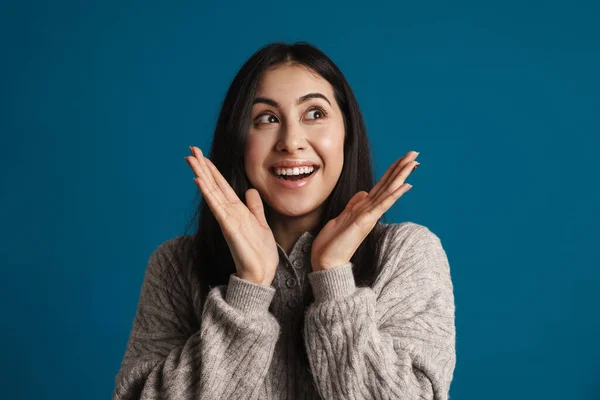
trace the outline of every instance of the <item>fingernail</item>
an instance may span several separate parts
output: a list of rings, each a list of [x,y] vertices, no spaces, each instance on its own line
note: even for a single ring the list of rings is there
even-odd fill
[[[190,152],[193,156],[194,153],[193,152],[192,146],[189,146]]]
[[[420,164],[421,163],[417,163],[413,168],[412,171],[415,171],[417,169]]]

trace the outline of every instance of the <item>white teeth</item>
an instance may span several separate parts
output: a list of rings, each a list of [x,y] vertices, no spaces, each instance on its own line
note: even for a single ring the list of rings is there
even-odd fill
[[[315,167],[311,166],[309,167],[297,167],[285,169],[278,169],[280,168],[275,169],[275,174],[278,175],[294,175],[307,174],[313,172]]]

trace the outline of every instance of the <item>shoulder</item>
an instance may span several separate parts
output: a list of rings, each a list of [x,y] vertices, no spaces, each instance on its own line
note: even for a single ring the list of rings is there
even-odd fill
[[[188,235],[182,235],[160,242],[150,254],[146,271],[146,278],[155,278],[163,281],[169,277],[177,276],[183,281],[187,281],[191,262],[190,264],[192,254],[191,250],[192,236]]]
[[[177,236],[163,241],[159,243],[151,253],[150,258],[157,257],[168,257],[173,256],[177,252],[183,250],[183,247],[187,245],[191,241],[192,236],[188,235],[183,236]]]
[[[377,261],[379,274],[374,287],[385,284],[396,277],[403,276],[403,280],[408,279],[416,279],[424,273],[429,274],[449,273],[448,261],[440,239],[435,233],[426,226],[412,222],[404,222],[400,223],[381,223],[379,227],[380,231],[377,248]]]
[[[400,223],[379,223],[380,232],[378,242],[381,254],[391,251],[404,251],[427,248],[433,245],[437,245],[441,243],[441,239],[432,231],[428,227],[424,225],[408,221]]]
[[[151,253],[149,257],[149,261],[160,262],[164,262],[179,256],[185,256],[189,249],[189,245],[192,237],[188,235],[184,236],[183,235],[168,239],[159,243]]]

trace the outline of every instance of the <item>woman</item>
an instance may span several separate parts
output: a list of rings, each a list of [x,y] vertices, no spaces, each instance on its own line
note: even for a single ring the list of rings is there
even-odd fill
[[[229,87],[216,127],[211,152],[207,158],[198,147],[190,147],[192,155],[185,157],[202,195],[197,234],[180,236],[165,242],[150,255],[133,327],[113,394],[114,399],[447,399],[456,361],[453,288],[447,258],[439,238],[425,226],[409,222],[388,225],[379,219],[412,186],[404,182],[418,164],[414,150],[397,160],[374,186],[365,126],[356,100],[343,74],[325,54],[307,43],[286,44],[276,43],[261,48],[243,66]]]

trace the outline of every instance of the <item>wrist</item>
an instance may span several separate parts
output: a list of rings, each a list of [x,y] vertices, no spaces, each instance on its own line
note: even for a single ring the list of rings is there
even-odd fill
[[[236,274],[237,277],[248,282],[258,285],[267,286],[271,286],[273,279],[266,278],[262,279],[260,279],[250,275],[241,274]]]
[[[268,309],[275,293],[275,288],[255,283],[241,278],[232,273],[226,291],[225,300],[229,305],[248,314],[261,313],[268,311]]]

